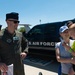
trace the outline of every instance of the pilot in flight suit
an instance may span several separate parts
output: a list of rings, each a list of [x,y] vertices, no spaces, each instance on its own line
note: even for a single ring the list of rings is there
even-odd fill
[[[13,74],[16,75],[25,75],[24,72],[24,66],[22,62],[22,58],[25,58],[22,56],[27,55],[28,51],[28,42],[26,38],[21,34],[22,33],[16,30],[17,29],[16,26],[17,28],[19,21],[18,20],[19,16],[18,18],[18,13],[13,12],[11,13],[7,13],[6,16],[6,21],[8,26],[4,29],[6,30],[2,30],[0,33],[0,63],[3,63],[7,65],[7,66],[13,64]]]

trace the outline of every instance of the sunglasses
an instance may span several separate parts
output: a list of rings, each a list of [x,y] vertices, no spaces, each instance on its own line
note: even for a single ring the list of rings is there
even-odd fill
[[[13,20],[9,20],[9,21],[13,21],[16,25],[16,23],[20,23],[20,21]]]

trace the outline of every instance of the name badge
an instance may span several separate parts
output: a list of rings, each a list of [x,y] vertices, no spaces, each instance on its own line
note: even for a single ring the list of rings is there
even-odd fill
[[[13,37],[13,40],[19,40],[19,37]]]

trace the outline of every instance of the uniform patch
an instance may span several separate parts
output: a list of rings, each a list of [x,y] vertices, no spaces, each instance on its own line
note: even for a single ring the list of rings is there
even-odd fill
[[[10,43],[13,41],[11,39],[7,39],[7,42]]]
[[[17,37],[13,37],[13,40],[19,40],[19,37],[15,36]]]

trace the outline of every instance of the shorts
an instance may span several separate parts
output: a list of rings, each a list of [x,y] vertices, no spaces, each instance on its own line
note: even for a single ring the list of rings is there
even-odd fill
[[[73,63],[73,69],[75,72],[75,65]]]
[[[60,75],[69,75],[67,74],[61,73],[63,74]]]

